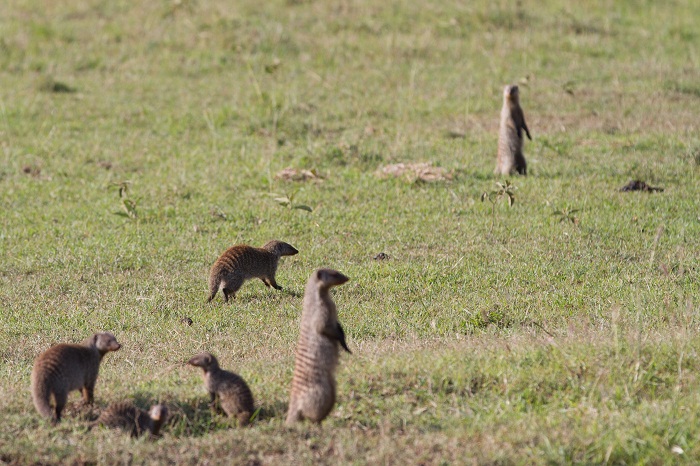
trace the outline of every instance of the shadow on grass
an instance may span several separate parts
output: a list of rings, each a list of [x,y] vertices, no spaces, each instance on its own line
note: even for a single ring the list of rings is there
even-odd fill
[[[288,402],[285,400],[278,400],[273,403],[265,406],[260,406],[258,409],[258,413],[255,419],[260,422],[265,421],[269,421],[275,419],[285,419],[288,406]]]
[[[166,397],[158,400],[149,393],[137,392],[131,397],[134,404],[138,407],[147,411],[151,405],[162,403],[167,404],[169,411],[169,418],[164,429],[169,435],[176,437],[200,437],[215,431],[237,428],[237,420],[233,418],[228,418],[225,414],[215,414],[210,407],[208,398],[201,397],[178,400]],[[286,414],[287,405],[286,401],[280,400],[269,406],[260,406],[254,415],[252,426],[259,422],[264,422],[279,418],[283,418]]]

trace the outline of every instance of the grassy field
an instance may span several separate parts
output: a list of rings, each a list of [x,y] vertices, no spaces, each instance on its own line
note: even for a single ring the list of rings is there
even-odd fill
[[[700,455],[700,112],[700,3],[694,0],[565,2],[561,1],[239,1],[9,0],[0,8],[0,450],[0,464],[180,463],[189,464],[544,464],[583,463],[638,464],[695,463]],[[322,426],[284,427],[304,285],[313,269],[335,267],[352,279],[333,293],[353,355],[341,355],[336,408]],[[64,422],[54,428],[37,416],[28,389],[33,358],[55,342],[77,342],[103,329],[114,333],[124,347],[103,359],[94,409],[81,408],[77,394],[71,395]],[[270,291],[258,281],[246,283],[232,304],[206,303],[208,269],[221,252],[237,242],[260,245],[273,238],[292,243],[301,253],[282,259],[276,279],[286,290]],[[481,194],[498,188],[493,173],[502,87],[517,82],[533,141],[524,146],[530,175],[512,178],[516,204],[481,202]],[[203,349],[215,353],[224,367],[246,378],[262,410],[251,428],[239,429],[209,411],[199,371],[183,363]],[[85,429],[104,406],[128,398],[145,407],[158,400],[170,405],[173,417],[160,441],[133,440],[116,431]],[[379,177],[383,166],[428,161],[449,179],[429,182],[413,176]],[[285,168],[314,171],[316,179],[290,182],[275,176]],[[665,188],[663,192],[618,192],[632,178]]]

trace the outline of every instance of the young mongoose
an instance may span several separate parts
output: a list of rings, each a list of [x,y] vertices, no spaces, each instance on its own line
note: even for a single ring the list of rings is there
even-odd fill
[[[286,422],[290,424],[305,419],[320,423],[332,410],[336,397],[335,371],[338,363],[339,353],[339,346],[349,353],[343,329],[338,320],[336,306],[330,295],[330,288],[340,285],[348,281],[348,277],[335,270],[327,269],[319,269],[312,274],[307,284],[303,301],[303,311],[301,319],[300,334],[296,354],[290,401]]]
[[[119,350],[121,346],[112,333],[96,333],[81,344],[60,344],[54,345],[36,358],[31,375],[31,388],[33,401],[37,410],[42,416],[49,417],[55,422],[59,422],[69,393],[74,390],[81,390],[85,404],[92,404],[97,377],[101,360],[107,352]],[[53,396],[55,403],[55,408],[51,409],[50,400]]]
[[[498,147],[497,165],[495,171],[496,174],[505,175],[511,175],[515,172],[523,175],[527,175],[527,167],[523,152],[523,129],[528,138],[532,139],[525,121],[524,114],[519,102],[519,90],[517,85],[507,85],[504,89],[504,99],[501,114]]]
[[[162,404],[153,405],[148,412],[140,409],[135,406],[130,402],[119,402],[111,405],[101,413],[99,417],[90,427],[101,425],[111,428],[118,428],[129,432],[132,437],[137,437],[145,433],[147,433],[154,437],[160,436],[160,429],[167,419],[168,415],[168,410],[166,406]]]
[[[254,402],[252,392],[244,380],[237,374],[221,369],[215,356],[208,352],[203,352],[191,358],[188,364],[202,368],[205,386],[210,395],[210,407],[217,412],[217,397],[224,412],[230,417],[237,417],[240,426],[247,425],[254,411]]]
[[[235,294],[245,281],[254,278],[259,278],[268,287],[272,287],[278,290],[283,289],[275,282],[275,276],[280,256],[290,256],[298,253],[297,249],[284,242],[274,240],[267,243],[261,248],[257,248],[246,245],[236,245],[225,251],[217,260],[211,268],[209,283],[210,295],[207,302],[212,301],[220,288],[224,294],[224,302],[228,302],[229,297],[235,298]]]

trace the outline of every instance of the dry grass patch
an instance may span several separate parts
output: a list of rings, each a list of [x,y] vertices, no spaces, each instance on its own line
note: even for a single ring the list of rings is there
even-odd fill
[[[323,177],[314,169],[309,170],[305,169],[298,169],[289,167],[282,170],[275,174],[274,178],[278,180],[303,182],[308,181],[322,181]]]
[[[410,182],[415,182],[417,181],[426,182],[447,181],[452,179],[452,173],[441,167],[434,167],[431,162],[418,162],[416,163],[399,163],[384,166],[377,170],[376,174],[381,178],[403,178]]]

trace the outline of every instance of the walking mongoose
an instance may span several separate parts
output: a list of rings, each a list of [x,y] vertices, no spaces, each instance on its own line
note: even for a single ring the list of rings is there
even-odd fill
[[[336,397],[335,371],[338,363],[339,353],[339,346],[349,353],[343,329],[338,320],[336,306],[330,295],[330,288],[343,284],[350,279],[337,271],[329,269],[319,269],[312,274],[307,284],[304,296],[299,338],[296,354],[289,409],[285,423],[290,424],[305,419],[320,423],[332,410]]]
[[[119,350],[121,346],[113,334],[105,332],[95,334],[80,344],[60,344],[54,345],[36,358],[31,375],[31,387],[33,402],[38,412],[43,416],[52,418],[53,422],[60,422],[62,413],[69,393],[74,390],[81,390],[85,404],[92,404],[95,386],[101,360],[107,352]],[[53,395],[56,407],[52,410],[50,400]]]
[[[210,396],[210,407],[217,412],[217,397],[224,412],[230,417],[237,417],[240,426],[247,425],[254,411],[254,402],[252,392],[244,380],[237,374],[221,369],[215,356],[208,352],[203,352],[191,358],[187,363],[202,368],[205,386]]]
[[[168,410],[166,406],[162,404],[153,405],[148,412],[140,409],[135,406],[130,402],[119,402],[111,405],[101,413],[98,419],[91,424],[90,428],[99,425],[103,425],[110,428],[118,428],[129,432],[132,437],[137,437],[145,433],[149,433],[152,437],[158,437],[160,434],[160,429],[167,419],[168,415]]]
[[[495,171],[496,174],[505,175],[511,175],[515,172],[523,175],[527,175],[527,167],[523,152],[523,129],[528,138],[532,139],[528,128],[525,121],[524,114],[519,102],[519,90],[517,85],[507,85],[504,89],[504,99],[501,114],[498,147],[497,165]]]
[[[220,288],[224,294],[224,302],[228,302],[229,297],[235,298],[235,294],[245,281],[254,278],[259,278],[268,287],[272,287],[278,290],[283,289],[275,282],[275,276],[280,256],[289,256],[297,254],[298,250],[284,242],[274,240],[267,243],[261,248],[257,248],[246,245],[236,245],[226,250],[217,260],[211,268],[209,283],[210,295],[207,302],[212,301]]]

